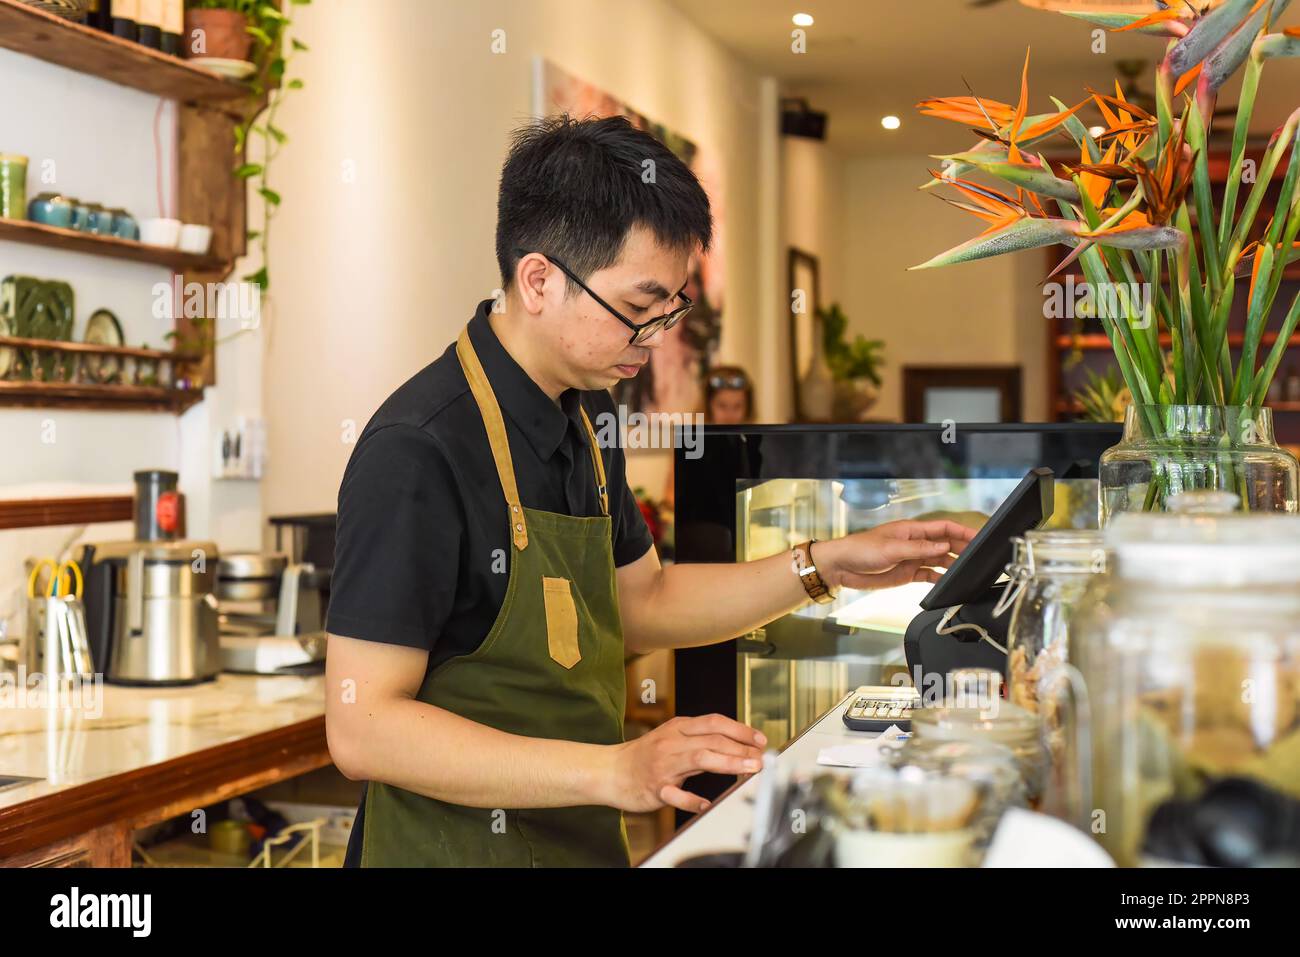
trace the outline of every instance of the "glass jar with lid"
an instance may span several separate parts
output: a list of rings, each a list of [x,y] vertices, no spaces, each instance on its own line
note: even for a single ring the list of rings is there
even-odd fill
[[[959,778],[973,784],[980,796],[979,808],[969,825],[975,833],[974,847],[979,851],[987,846],[1003,813],[1010,807],[1026,807],[1028,803],[1025,786],[1016,757],[1007,746],[985,741],[963,741],[920,738],[913,736],[887,752],[888,761],[894,769],[918,768],[924,771]]]
[[[1251,841],[1235,843],[1267,856],[1284,837],[1268,831],[1270,814],[1255,813],[1259,807],[1300,806],[1300,518],[1281,515],[1210,515],[1197,509],[1181,514],[1125,514],[1107,528],[1111,582],[1104,607],[1083,608],[1074,620],[1070,655],[1082,679],[1091,720],[1092,830],[1120,864],[1134,864],[1146,858],[1174,859],[1187,863],[1224,863],[1222,834],[1251,834]],[[1202,813],[1207,795],[1212,813]]]
[[[1013,605],[1007,640],[1007,684],[1009,701],[1039,715],[1051,706],[1041,685],[1049,676],[1068,661],[1069,620],[1094,577],[1106,572],[1106,551],[1100,530],[1064,530],[1060,531],[1030,531],[1015,540],[1014,560],[1008,570],[1012,579],[1007,598]]]
[[[985,669],[959,669],[950,674],[944,702],[939,705],[913,709],[912,732],[915,740],[929,742],[977,742],[997,744],[1008,748],[1016,760],[1030,805],[1035,807],[1043,791],[1046,767],[1040,720],[1036,714],[1001,698],[1002,674]]]
[[[1073,529],[1056,531],[1030,531],[1015,540],[1014,560],[1007,568],[1012,580],[1006,592],[1006,602],[1013,607],[1008,627],[1006,675],[1009,701],[1041,718],[1047,757],[1043,807],[1051,813],[1077,821],[1081,812],[1078,796],[1083,786],[1079,772],[1081,756],[1069,731],[1075,704],[1067,672],[1070,623],[1076,608],[1103,600],[1107,556],[1100,530]]]

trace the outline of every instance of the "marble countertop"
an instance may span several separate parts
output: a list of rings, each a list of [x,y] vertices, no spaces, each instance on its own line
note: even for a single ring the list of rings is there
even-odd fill
[[[53,707],[47,702],[26,700],[12,683],[0,689],[0,775],[38,778],[36,782],[0,789],[0,809],[59,793],[70,788],[199,752],[206,749],[320,717],[324,714],[324,676],[262,676],[222,674],[217,680],[196,686],[169,688],[138,688],[107,685],[87,686],[79,698],[66,696]]]

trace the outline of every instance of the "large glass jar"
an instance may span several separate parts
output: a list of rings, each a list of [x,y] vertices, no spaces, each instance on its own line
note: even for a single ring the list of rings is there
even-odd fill
[[[1133,511],[1164,511],[1168,497],[1185,491],[1205,489],[1229,491],[1239,496],[1241,510],[1255,512],[1296,512],[1300,466],[1294,456],[1275,442],[1271,409],[1240,406],[1133,405],[1127,408],[1122,442],[1103,453],[1100,462],[1100,520],[1103,527],[1117,514]]]
[[[1009,701],[1041,718],[1047,757],[1042,809],[1077,824],[1082,821],[1080,757],[1072,731],[1074,698],[1066,667],[1069,662],[1069,632],[1074,611],[1085,601],[1096,602],[1105,579],[1106,553],[1100,530],[1038,531],[1031,531],[1015,541],[1015,557],[1008,569],[1012,580],[1009,593],[1015,595],[1007,636],[1007,684]]]
[[[1039,531],[1030,531],[1015,540],[1015,554],[1009,570],[1016,595],[1008,627],[1007,644],[1007,682],[1009,701],[1034,713],[1043,713],[1051,706],[1042,683],[1068,661],[1068,638],[1070,617],[1093,577],[1106,571],[1106,555],[1102,533],[1098,530]]]
[[[1199,864],[1254,864],[1273,859],[1300,836],[1278,832],[1284,822],[1300,820],[1300,517],[1251,515],[1129,515],[1119,517],[1106,531],[1111,569],[1105,604],[1080,609],[1071,634],[1071,657],[1081,676],[1091,720],[1092,830],[1121,865],[1149,859]]]

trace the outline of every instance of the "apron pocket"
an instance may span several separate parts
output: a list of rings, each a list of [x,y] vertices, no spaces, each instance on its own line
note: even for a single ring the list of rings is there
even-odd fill
[[[548,646],[551,658],[565,668],[570,670],[581,658],[578,637],[577,615],[570,580],[563,578],[542,577]]]

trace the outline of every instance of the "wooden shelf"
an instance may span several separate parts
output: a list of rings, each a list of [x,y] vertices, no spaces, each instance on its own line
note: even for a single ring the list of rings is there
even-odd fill
[[[1058,349],[1071,350],[1076,347],[1083,351],[1110,351],[1112,347],[1108,337],[1103,333],[1087,333],[1076,337],[1066,334],[1058,335],[1055,340],[1055,344]],[[1238,348],[1243,344],[1244,334],[1239,332],[1229,332],[1227,338],[1229,348]],[[1265,332],[1261,338],[1261,346],[1271,346],[1277,341],[1277,334],[1273,332]],[[1171,344],[1171,337],[1167,334],[1160,334],[1158,340],[1161,348],[1168,348]],[[1290,345],[1300,345],[1300,333],[1294,333],[1290,341]]]
[[[133,517],[133,496],[110,496],[12,500],[0,501],[0,529],[7,529],[91,524],[120,521],[130,521]]]
[[[176,249],[154,246],[136,241],[99,235],[22,220],[0,219],[0,240],[4,240],[129,261],[165,266],[177,272],[216,270],[224,264],[212,256],[186,253]]]
[[[41,339],[7,336],[0,336],[0,348],[30,349],[66,353],[75,353],[118,356],[122,357],[180,363],[196,363],[202,361],[203,356],[183,352],[148,349],[143,347],[115,346],[94,343]]]
[[[248,88],[186,61],[11,0],[0,0],[0,46],[57,65],[155,95],[196,104],[218,104],[231,103],[248,96]]]
[[[0,407],[46,407],[97,410],[182,412],[203,399],[203,389],[178,389],[150,386],[73,384],[57,382],[20,381],[0,381]]]

